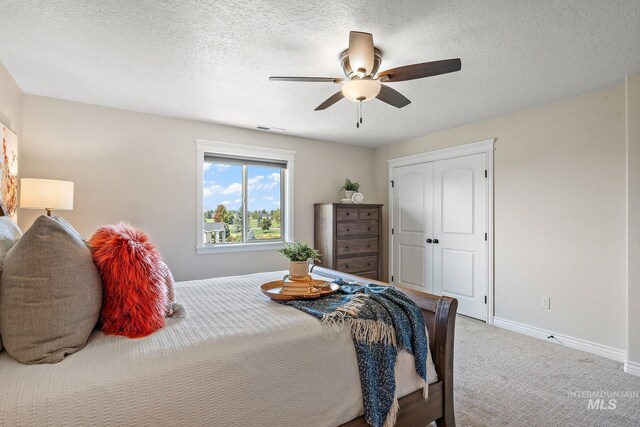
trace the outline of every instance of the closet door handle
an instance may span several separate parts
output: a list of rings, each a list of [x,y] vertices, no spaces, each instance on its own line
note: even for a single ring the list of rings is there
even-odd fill
[[[437,239],[433,239],[433,243],[436,244],[440,243],[439,242],[439,240]]]
[[[432,243],[433,242],[432,239],[428,238],[427,240],[426,238],[426,243]]]

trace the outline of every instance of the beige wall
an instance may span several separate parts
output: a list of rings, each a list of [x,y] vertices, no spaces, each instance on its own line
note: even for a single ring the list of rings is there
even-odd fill
[[[640,72],[626,77],[626,97],[627,113],[626,117],[627,133],[627,169],[628,173],[627,182],[628,204],[627,208],[628,240],[628,258],[627,270],[628,274],[627,307],[628,316],[627,323],[627,360],[640,365]]]
[[[23,95],[20,89],[2,63],[0,63],[0,122],[14,131],[18,135],[19,145],[21,144],[22,130],[22,101]],[[20,150],[19,155],[21,156]]]
[[[337,200],[337,189],[346,175],[363,182],[369,201],[388,204],[387,159],[497,137],[495,157],[495,268],[496,316],[621,349],[627,346],[625,266],[625,165],[625,140],[629,147],[629,215],[638,212],[633,184],[640,181],[640,149],[637,107],[640,103],[640,76],[628,81],[627,97],[637,109],[628,109],[629,137],[625,139],[625,85],[620,85],[567,100],[460,127],[373,150],[184,120],[173,119],[52,99],[22,94],[4,68],[0,68],[0,119],[17,130],[21,138],[20,176],[65,179],[76,182],[76,209],[61,213],[85,235],[90,235],[99,225],[123,219],[147,230],[180,280],[237,274],[286,267],[285,261],[273,252],[206,255],[195,255],[196,226],[195,157],[194,137],[296,150],[295,214],[295,238],[313,241],[313,202]],[[631,280],[637,266],[629,262],[629,326],[640,322],[632,313],[640,296],[639,280]],[[630,359],[640,361],[640,336],[631,326],[628,330]],[[20,226],[27,228],[39,212],[20,210]],[[551,310],[540,309],[540,296],[551,296]],[[640,256],[640,243],[629,239],[629,252]]]
[[[295,170],[295,239],[313,242],[313,202],[334,201],[339,198],[338,189],[346,176],[361,181],[365,189],[373,187],[373,173],[371,167],[373,151],[368,149],[185,120],[174,119],[30,95],[24,95],[24,140],[20,167],[22,177],[50,178],[74,181],[76,185],[74,211],[57,212],[69,220],[83,235],[90,236],[100,224],[113,223],[121,219],[132,223],[148,232],[161,251],[178,280],[184,280],[273,270],[286,268],[286,261],[274,251],[207,255],[196,255],[196,155],[194,138],[200,138],[297,150]],[[40,212],[20,209],[20,226],[25,230]]]
[[[377,149],[375,153],[376,186],[379,200],[388,204],[388,159],[491,138],[497,138],[495,154],[495,316],[624,350],[626,343],[625,296],[625,138],[624,125],[625,97],[624,84],[614,87],[515,113],[467,125]],[[541,296],[551,296],[551,310],[541,309]]]

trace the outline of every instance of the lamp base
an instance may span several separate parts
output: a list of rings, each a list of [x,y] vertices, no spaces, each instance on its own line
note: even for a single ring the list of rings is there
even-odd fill
[[[49,217],[53,216],[52,215],[52,209],[46,208],[46,215]]]

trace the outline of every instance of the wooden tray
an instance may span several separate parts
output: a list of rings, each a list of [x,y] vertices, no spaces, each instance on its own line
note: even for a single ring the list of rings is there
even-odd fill
[[[305,299],[315,299],[323,296],[330,295],[338,291],[340,287],[338,284],[319,280],[311,280],[311,284],[316,285],[329,284],[329,287],[324,288],[312,293],[306,292],[298,294],[281,294],[280,292],[283,284],[283,280],[277,280],[260,285],[260,288],[263,293],[270,298],[276,300],[284,300],[282,301]]]

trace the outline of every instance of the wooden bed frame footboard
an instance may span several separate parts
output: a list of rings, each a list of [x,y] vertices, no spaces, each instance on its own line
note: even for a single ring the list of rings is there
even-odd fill
[[[438,381],[429,385],[429,395],[428,400],[424,400],[422,390],[418,390],[399,399],[400,409],[398,415],[396,427],[404,427],[425,426],[435,420],[438,426],[455,427],[453,392],[453,368],[454,346],[455,320],[458,303],[456,299],[442,296],[438,296],[399,286],[395,286],[405,293],[421,308],[430,339],[429,346],[438,376]],[[340,278],[346,281],[355,281],[363,283],[376,283],[386,285],[390,284],[313,265],[311,271],[315,274],[333,279]],[[367,427],[368,424],[362,416],[344,424],[339,427]]]

